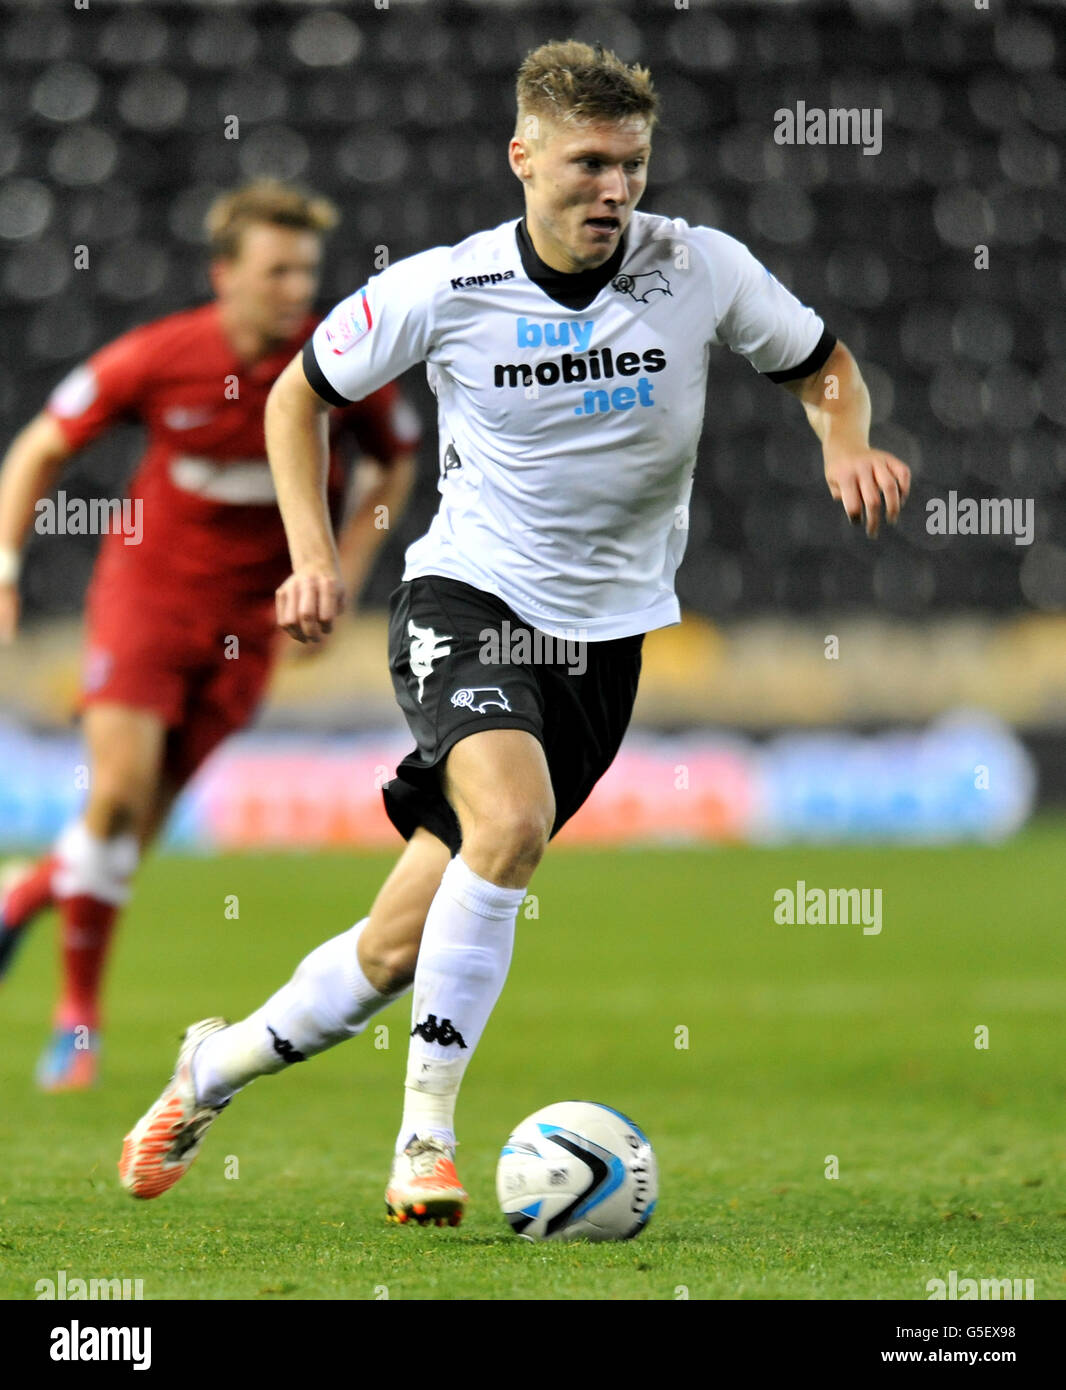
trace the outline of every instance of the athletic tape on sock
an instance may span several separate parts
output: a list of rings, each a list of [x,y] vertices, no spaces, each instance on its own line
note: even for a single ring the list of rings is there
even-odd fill
[[[125,905],[132,891],[130,882],[139,861],[140,851],[136,834],[127,832],[106,840],[91,834],[82,820],[67,826],[58,839],[55,850],[57,864],[54,880],[55,897],[89,896],[114,906]]]

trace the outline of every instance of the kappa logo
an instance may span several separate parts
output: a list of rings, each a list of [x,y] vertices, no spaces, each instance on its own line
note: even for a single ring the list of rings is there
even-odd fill
[[[409,620],[408,633],[411,638],[409,649],[409,662],[412,672],[418,679],[418,702],[422,702],[425,679],[431,674],[434,661],[451,653],[451,647],[441,645],[453,640],[452,636],[436,634],[432,627],[420,628],[413,620]]]
[[[298,1063],[306,1060],[306,1055],[296,1049],[289,1040],[280,1036],[273,1028],[268,1025],[266,1030],[271,1034],[273,1041],[273,1048],[286,1064]]]
[[[446,478],[449,472],[462,468],[462,462],[456,450],[453,442],[449,442],[446,449],[441,470],[442,476]]]
[[[499,687],[479,687],[477,688],[460,688],[451,697],[451,704],[457,708],[469,708],[483,714],[489,707],[496,707],[505,712],[510,712],[511,708],[505,695]]]
[[[647,303],[656,292],[673,298],[669,282],[660,270],[656,270],[635,275],[619,274],[611,283],[614,290],[632,297],[636,302]]]
[[[487,285],[491,286],[515,278],[515,271],[512,269],[505,272],[499,272],[453,278],[451,280],[451,287],[453,291],[462,289],[475,288]]]
[[[373,325],[373,319],[366,293],[364,288],[336,307],[324,321],[325,336],[334,354],[340,355],[348,351],[369,333]]]
[[[418,1035],[427,1043],[435,1043],[445,1048],[454,1043],[464,1050],[468,1047],[461,1033],[455,1028],[450,1019],[444,1018],[439,1023],[435,1014],[430,1013],[425,1021],[417,1024],[411,1030],[411,1037]]]

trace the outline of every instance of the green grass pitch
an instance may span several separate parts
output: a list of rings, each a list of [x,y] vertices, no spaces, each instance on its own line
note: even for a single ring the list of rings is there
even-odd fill
[[[520,918],[512,974],[465,1082],[458,1109],[460,1172],[472,1196],[467,1219],[457,1230],[387,1228],[382,1195],[399,1114],[410,1001],[379,1015],[389,1034],[363,1037],[248,1089],[218,1121],[188,1177],[157,1201],[136,1204],[118,1188],[115,1167],[123,1134],[163,1086],[185,1024],[213,1012],[240,1018],[283,982],[308,949],[361,917],[394,856],[285,855],[152,859],[144,868],[112,962],[103,1085],[91,1095],[38,1096],[29,1078],[45,1034],[54,972],[52,917],[39,922],[0,994],[0,1297],[33,1299],[38,1278],[141,1278],[145,1299],[925,1299],[930,1278],[1034,1278],[1037,1299],[1066,1298],[1061,1059],[1064,824],[1043,820],[1004,848],[551,851],[531,886],[538,899]],[[631,1114],[654,1141],[662,1174],[659,1210],[636,1242],[532,1246],[511,1236],[494,1201],[495,1160],[512,1124],[543,1104],[567,1098],[599,1099]],[[881,887],[884,928],[775,924],[772,895],[800,879],[810,887]]]

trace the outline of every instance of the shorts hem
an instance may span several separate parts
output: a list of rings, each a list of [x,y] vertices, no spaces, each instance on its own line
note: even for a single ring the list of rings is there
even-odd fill
[[[181,722],[181,712],[164,706],[150,697],[119,693],[103,689],[89,692],[81,691],[76,698],[73,711],[79,715],[93,705],[102,704],[111,704],[128,708],[143,713],[149,713],[157,716],[167,730],[177,728]]]
[[[516,729],[530,733],[543,748],[544,744],[543,730],[535,721],[516,714],[484,717],[480,717],[475,721],[468,721],[450,730],[440,745],[433,761],[424,766],[436,769],[457,743],[476,732],[498,729]]]

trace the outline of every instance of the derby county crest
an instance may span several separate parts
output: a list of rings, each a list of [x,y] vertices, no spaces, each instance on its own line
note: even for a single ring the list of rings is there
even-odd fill
[[[661,271],[656,270],[635,275],[619,274],[611,283],[614,290],[631,296],[636,302],[647,303],[657,292],[673,297],[668,281]]]

